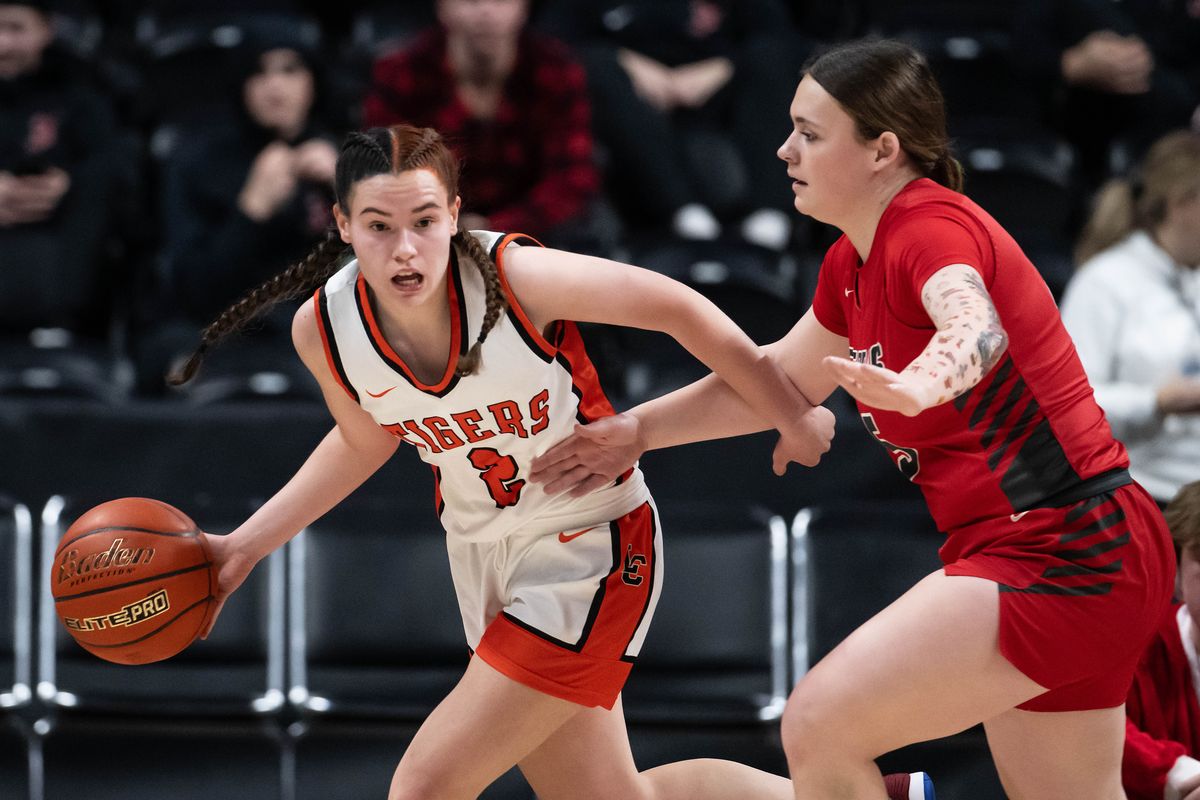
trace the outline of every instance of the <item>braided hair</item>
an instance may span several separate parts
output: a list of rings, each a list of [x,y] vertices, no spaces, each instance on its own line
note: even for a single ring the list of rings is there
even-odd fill
[[[459,164],[436,130],[406,125],[349,133],[341,148],[335,171],[335,194],[340,207],[349,209],[348,200],[357,182],[381,174],[397,175],[413,169],[427,169],[437,175],[451,198],[458,194]],[[222,312],[202,333],[200,344],[183,365],[168,375],[167,382],[173,385],[182,385],[194,377],[209,350],[220,341],[244,328],[247,324],[280,302],[306,296],[325,283],[343,264],[351,248],[342,242],[335,227],[305,259],[269,279]],[[460,230],[451,241],[473,261],[483,277],[486,291],[486,307],[484,321],[476,341],[456,365],[457,375],[477,373],[481,360],[481,346],[507,306],[496,265],[475,237]]]

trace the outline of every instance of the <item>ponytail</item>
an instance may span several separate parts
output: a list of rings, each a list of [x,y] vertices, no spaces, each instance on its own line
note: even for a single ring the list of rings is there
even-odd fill
[[[1120,242],[1137,227],[1135,187],[1129,179],[1114,179],[1109,181],[1099,190],[1093,204],[1093,209],[1076,246],[1075,255],[1076,266],[1080,266],[1097,254]]]
[[[960,162],[950,154],[948,147],[941,152],[929,171],[927,172],[927,176],[936,182],[956,192],[962,192],[964,181],[964,171]]]
[[[452,242],[466,253],[476,265],[484,279],[486,303],[484,318],[477,340],[472,345],[466,355],[460,358],[456,367],[456,374],[463,376],[476,373],[481,365],[481,348],[489,333],[507,307],[507,302],[501,285],[497,266],[477,239],[468,232],[461,230],[453,236]]]
[[[269,279],[222,312],[202,333],[200,344],[183,365],[173,370],[166,378],[167,383],[174,386],[186,384],[194,377],[210,348],[228,336],[242,329],[251,321],[276,305],[280,301],[294,299],[312,292],[335,272],[348,248],[333,229],[321,243],[303,260]]]

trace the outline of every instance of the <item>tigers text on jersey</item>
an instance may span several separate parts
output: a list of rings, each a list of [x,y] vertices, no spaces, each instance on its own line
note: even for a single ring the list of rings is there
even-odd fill
[[[537,243],[525,236],[472,231],[496,263],[509,307],[486,337],[477,374],[460,377],[454,373],[456,358],[465,355],[478,336],[486,305],[484,281],[469,256],[452,246],[447,278],[452,327],[449,363],[437,384],[424,385],[386,342],[372,309],[367,286],[354,259],[329,279],[313,298],[331,372],[346,392],[389,432],[416,448],[434,470],[439,517],[448,534],[479,542],[498,540],[519,529],[524,533],[575,530],[615,519],[647,501],[649,496],[637,467],[611,485],[581,498],[546,495],[542,486],[527,482],[530,461],[570,434],[575,424],[615,413],[602,390],[574,322],[557,321],[546,336],[532,326],[503,275],[506,248]]]
[[[938,527],[945,532],[979,520],[1004,517],[1058,501],[1078,490],[1099,492],[1114,486],[1095,487],[1090,481],[1110,474],[1118,485],[1129,463],[1123,447],[1114,440],[1047,286],[1013,239],[984,211],[966,197],[924,178],[909,183],[891,202],[879,222],[866,263],[844,235],[829,250],[820,271],[812,309],[824,328],[848,338],[852,358],[899,372],[923,351],[937,331],[920,300],[923,285],[940,268],[961,263],[975,268],[982,277],[1008,337],[1008,350],[979,384],[957,398],[912,417],[859,405],[863,422],[908,478],[921,487]]]

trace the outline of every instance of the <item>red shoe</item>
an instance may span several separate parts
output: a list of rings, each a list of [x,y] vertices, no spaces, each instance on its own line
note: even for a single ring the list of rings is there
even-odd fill
[[[883,777],[889,800],[935,800],[935,794],[932,782],[929,776],[923,772],[890,774]]]

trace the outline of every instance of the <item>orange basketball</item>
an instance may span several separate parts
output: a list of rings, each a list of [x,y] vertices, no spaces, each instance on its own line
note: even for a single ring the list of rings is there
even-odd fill
[[[126,664],[144,664],[168,658],[187,648],[207,623],[216,587],[216,576],[204,538],[188,516],[166,503],[146,498],[122,498],[98,505],[81,515],[64,534],[54,557],[50,579],[57,615],[74,639],[86,650],[108,661]]]

